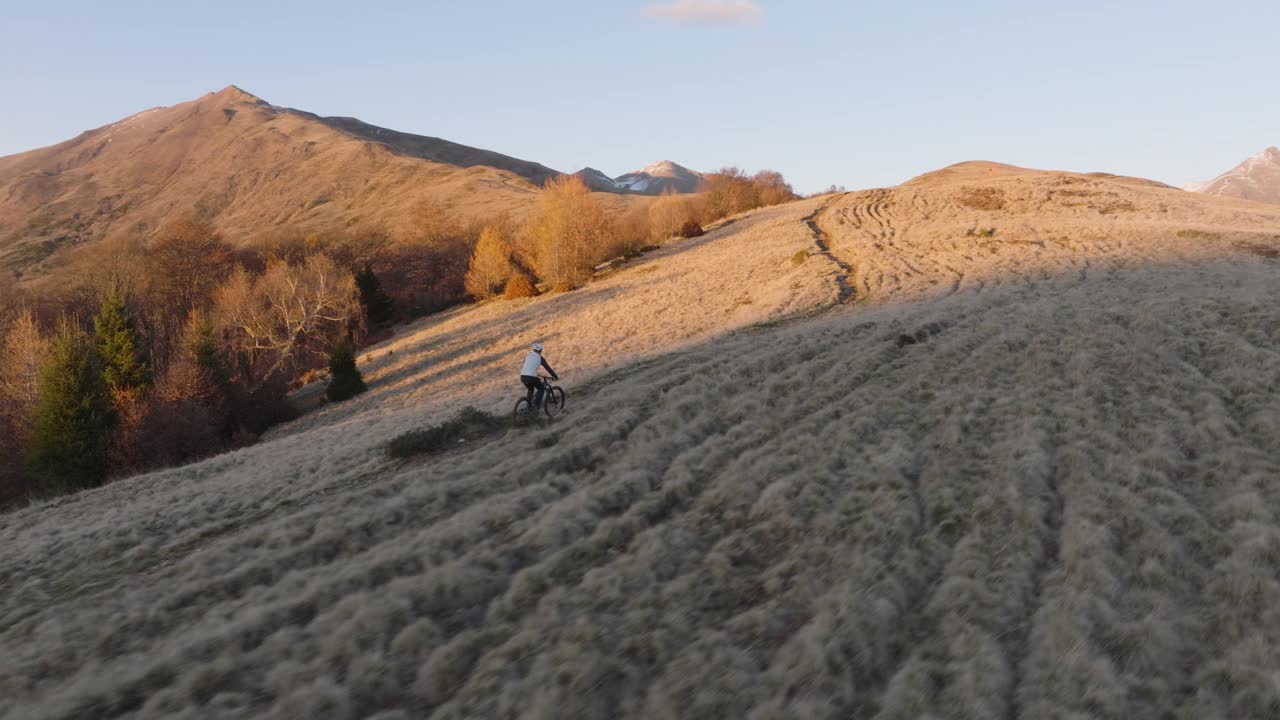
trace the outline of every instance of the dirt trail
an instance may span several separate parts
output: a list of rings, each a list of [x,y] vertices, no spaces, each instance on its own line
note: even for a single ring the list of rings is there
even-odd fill
[[[828,236],[819,223],[820,217],[830,206],[836,198],[833,197],[821,205],[811,214],[803,219],[813,237],[815,244],[819,249],[819,253],[838,267],[837,281],[839,285],[839,303],[843,304],[857,300],[857,290],[850,279],[856,274],[853,266],[837,257],[831,248]]]

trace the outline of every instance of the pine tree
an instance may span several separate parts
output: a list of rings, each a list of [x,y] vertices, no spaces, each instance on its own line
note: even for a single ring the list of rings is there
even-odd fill
[[[198,310],[191,313],[185,332],[184,347],[202,377],[215,387],[224,388],[230,384],[231,378],[225,360],[225,352],[217,337],[213,323],[208,314]]]
[[[32,427],[27,456],[27,470],[38,491],[67,490],[98,485],[105,481],[109,468],[108,456],[115,417],[102,370],[101,360],[85,333],[72,322],[63,320],[50,350],[50,359],[41,376],[38,401],[33,412]]]
[[[366,262],[362,270],[355,275],[355,280],[360,296],[360,301],[365,311],[367,323],[370,328],[379,326],[387,322],[391,319],[393,307],[393,300],[382,290],[379,279],[373,271],[370,264]]]
[[[98,316],[94,319],[95,331],[94,343],[102,362],[103,377],[110,389],[117,392],[136,389],[150,384],[150,372],[141,356],[135,327],[122,298],[118,292],[110,292],[103,301]]]
[[[341,342],[334,345],[329,355],[330,381],[326,390],[326,395],[329,400],[336,402],[348,399],[367,390],[361,374],[357,367],[353,348],[349,342]]]

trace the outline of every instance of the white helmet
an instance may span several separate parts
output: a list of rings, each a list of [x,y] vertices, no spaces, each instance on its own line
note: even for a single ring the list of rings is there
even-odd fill
[[[532,346],[533,351],[541,353],[543,350],[543,345],[539,342],[535,342]]]

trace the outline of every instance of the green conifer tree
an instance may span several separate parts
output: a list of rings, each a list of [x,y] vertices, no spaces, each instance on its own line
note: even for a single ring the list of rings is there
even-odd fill
[[[207,313],[200,311],[193,311],[189,319],[183,345],[202,376],[215,387],[224,388],[230,384],[231,377],[225,361],[225,352],[218,339],[212,320]]]
[[[391,319],[393,307],[393,301],[382,289],[379,281],[370,264],[366,262],[362,270],[355,274],[355,279],[360,297],[360,301],[365,311],[367,323],[370,328],[382,325]]]
[[[95,331],[94,343],[102,362],[103,377],[110,389],[115,391],[136,389],[148,385],[151,379],[149,370],[141,355],[134,323],[119,293],[112,291],[103,301],[98,316],[94,319]]]
[[[32,428],[27,455],[27,470],[37,492],[56,492],[100,485],[109,472],[109,450],[115,418],[99,356],[84,332],[72,322],[63,320],[50,350],[50,358],[41,375],[37,404],[33,411]]]
[[[329,358],[330,380],[326,390],[326,395],[328,399],[335,402],[348,399],[358,394],[365,392],[367,388],[357,367],[353,348],[349,342],[339,342],[331,349]]]

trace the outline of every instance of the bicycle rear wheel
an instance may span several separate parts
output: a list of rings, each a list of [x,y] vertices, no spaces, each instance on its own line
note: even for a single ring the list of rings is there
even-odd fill
[[[565,404],[565,395],[563,390],[558,387],[553,387],[548,390],[544,404],[545,413],[550,417],[558,415],[563,409]]]
[[[532,421],[534,413],[530,404],[527,398],[521,398],[515,403],[513,414],[513,423],[518,425],[527,423]]]

